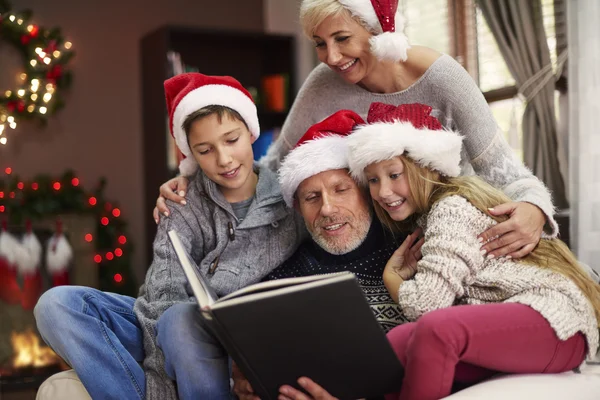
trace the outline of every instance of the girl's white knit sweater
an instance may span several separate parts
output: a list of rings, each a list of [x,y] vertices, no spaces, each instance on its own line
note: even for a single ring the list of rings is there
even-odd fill
[[[578,287],[569,279],[551,270],[521,263],[506,258],[488,259],[481,253],[477,235],[495,225],[496,221],[475,207],[463,197],[454,195],[444,198],[435,204],[427,215],[423,216],[418,220],[424,231],[425,241],[421,249],[423,257],[419,262],[417,272],[413,278],[402,283],[399,290],[399,303],[406,317],[414,321],[426,312],[459,304],[482,304],[504,302],[513,302],[527,305],[539,312],[549,323],[562,341],[581,331],[587,339],[589,357],[593,356],[598,348],[599,334],[597,321],[591,304]]]

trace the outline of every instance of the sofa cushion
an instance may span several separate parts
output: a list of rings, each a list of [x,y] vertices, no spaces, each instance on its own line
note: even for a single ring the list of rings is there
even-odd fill
[[[600,365],[583,365],[580,373],[568,372],[560,374],[540,374],[508,375],[500,376],[478,384],[453,394],[444,399],[451,400],[483,399],[490,400],[529,400],[533,399],[554,400],[570,399],[575,400],[597,400],[600,396]]]
[[[36,397],[36,400],[62,400],[66,399],[73,400],[91,400],[91,398],[76,374],[74,370],[67,370],[53,375],[44,381],[38,390]]]
[[[444,399],[451,400],[483,399],[490,400],[530,400],[534,399],[553,400],[598,400],[600,392],[600,365],[584,365],[581,369],[581,373],[570,372],[559,374],[505,375],[478,384],[447,397]],[[36,400],[90,400],[91,398],[73,370],[69,370],[54,375],[47,379],[40,387],[37,394]]]

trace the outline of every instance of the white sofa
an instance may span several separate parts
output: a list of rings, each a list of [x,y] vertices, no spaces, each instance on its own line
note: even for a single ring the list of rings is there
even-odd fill
[[[580,373],[569,372],[558,374],[505,375],[481,383],[446,397],[447,400],[483,399],[488,400],[566,400],[600,400],[600,364],[593,365],[589,364],[583,366]],[[87,400],[91,399],[82,384],[73,370],[69,370],[53,375],[42,384],[38,391],[36,400]]]

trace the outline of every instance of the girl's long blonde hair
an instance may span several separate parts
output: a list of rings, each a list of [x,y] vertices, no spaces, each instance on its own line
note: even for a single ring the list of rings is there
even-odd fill
[[[399,156],[404,165],[404,172],[408,181],[412,198],[416,208],[416,212],[410,219],[398,222],[393,220],[389,215],[377,202],[373,201],[374,209],[379,220],[392,232],[408,231],[414,229],[416,220],[419,216],[427,213],[435,203],[448,196],[457,195],[464,197],[474,206],[482,212],[499,222],[505,221],[508,217],[504,216],[497,217],[489,213],[488,209],[512,200],[502,192],[477,177],[472,176],[466,177],[449,178],[427,168],[420,167],[407,157]],[[560,239],[541,239],[535,249],[525,257],[516,261],[546,269],[559,273],[574,282],[588,299],[593,307],[600,327],[600,285],[593,281],[581,267],[575,256]]]

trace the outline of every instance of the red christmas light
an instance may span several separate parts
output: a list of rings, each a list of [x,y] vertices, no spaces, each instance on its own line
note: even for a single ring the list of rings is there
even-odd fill
[[[92,234],[89,233],[84,236],[86,237],[84,237],[87,242],[91,242],[93,239],[93,238]]]
[[[10,192],[9,195],[10,198],[13,199],[15,198],[15,192]]]
[[[122,249],[118,248],[117,247],[114,251],[115,256],[120,257],[121,257],[123,253]]]
[[[119,217],[121,213],[120,210],[121,209],[116,208],[112,210],[112,213],[114,217]]]
[[[107,252],[105,256],[107,260],[113,260],[114,256],[115,255],[111,252]]]
[[[12,173],[12,168],[8,167],[6,169],[5,167],[5,172],[8,176],[9,175]]]
[[[76,186],[75,187],[79,185],[80,182],[78,178],[73,178],[71,181],[72,186]]]
[[[101,222],[102,225],[107,226],[109,223],[109,219],[106,217],[102,217],[100,222]]]
[[[24,186],[24,183],[22,182],[18,182],[17,187],[19,190],[23,190]]]
[[[54,190],[59,191],[61,188],[61,183],[57,181],[53,183],[53,188]]]
[[[97,263],[101,263],[102,261],[102,256],[98,254],[97,253],[94,257],[94,261]]]
[[[0,191],[0,199],[4,198],[4,192],[2,191]]]
[[[91,206],[95,206],[97,204],[97,200],[94,196],[90,197],[88,201]]]
[[[118,241],[121,245],[124,245],[127,241],[126,237],[124,235],[120,235],[122,236],[119,236]]]
[[[0,205],[0,213],[3,213],[5,211],[5,207],[4,205]]]
[[[33,182],[31,186],[34,191],[38,190],[39,186],[40,185],[36,182]]]
[[[120,283],[122,282],[123,278],[121,274],[117,273],[118,274],[115,274],[113,278],[115,282]]]

